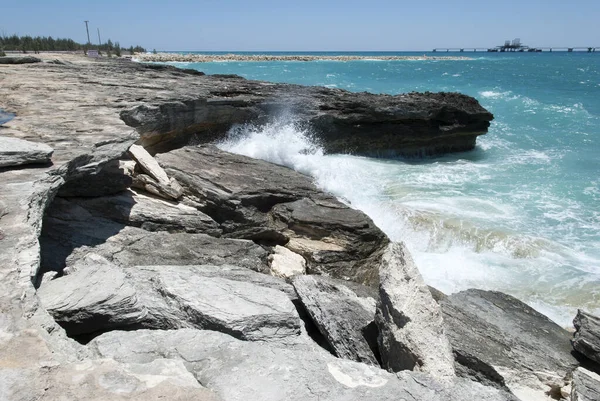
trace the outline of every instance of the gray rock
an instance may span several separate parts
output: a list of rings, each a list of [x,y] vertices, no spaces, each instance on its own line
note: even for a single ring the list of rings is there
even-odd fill
[[[199,264],[228,265],[234,265],[264,272],[268,271],[267,259],[268,251],[250,241],[233,239],[215,238],[205,234],[172,233],[164,232],[149,232],[145,230],[133,227],[122,227],[119,232],[111,236],[106,236],[103,243],[96,245],[81,246],[75,249],[69,257],[66,263],[73,263],[89,252],[95,252],[105,257],[110,261],[123,266],[150,265],[195,265]]]
[[[432,297],[408,251],[403,243],[391,243],[382,257],[380,271],[380,303],[375,321],[379,329],[379,346],[383,367],[392,371],[410,370],[426,372],[442,380],[451,380],[455,374],[452,349],[445,333],[442,313],[439,306]]]
[[[576,330],[573,338],[572,343],[574,349],[588,358],[600,364],[600,317],[598,317],[578,309],[578,312],[573,322]]]
[[[184,329],[175,331],[163,331],[111,332],[98,337],[89,344],[94,353],[101,357],[110,357],[130,363],[147,363],[158,358],[168,358],[183,359],[190,370],[200,382],[226,401],[236,401],[247,400],[249,395],[254,399],[274,401],[282,400],[362,400],[366,399],[426,401],[449,400],[517,400],[508,393],[463,379],[456,379],[450,383],[441,383],[426,374],[411,372],[405,372],[395,375],[375,367],[348,360],[338,359],[327,353],[302,347],[282,347],[254,342],[241,342],[221,333]]]
[[[288,295],[278,289],[271,289],[272,284],[262,287],[251,282],[241,281],[243,275],[229,268],[225,276],[237,276],[237,281],[219,277],[219,266],[151,266],[131,268],[124,270],[110,263],[99,255],[88,254],[83,259],[65,271],[66,275],[44,283],[37,292],[44,306],[70,335],[87,334],[119,328],[135,329],[141,327],[159,329],[190,327],[209,329],[228,333],[237,338],[253,341],[286,341],[288,337],[295,338],[301,334],[300,319]],[[262,274],[250,271],[244,277]],[[254,278],[253,282],[263,284],[259,278]]]
[[[213,236],[220,236],[222,230],[212,218],[192,207],[139,193],[131,190],[127,190],[114,195],[90,198],[69,198],[68,201],[85,209],[93,216],[107,219],[130,226],[139,227],[149,231],[157,231],[203,233]]]
[[[139,167],[147,174],[140,174],[134,180],[134,187],[144,189],[150,193],[169,199],[177,200],[183,195],[183,189],[175,179],[168,177],[166,173],[151,155],[140,145],[132,145],[129,149],[129,153],[133,159],[137,162]]]
[[[71,335],[76,335],[126,327],[136,327],[144,320],[148,312],[145,306],[138,301],[138,294],[127,278],[125,272],[97,255],[89,254],[66,276],[49,281],[45,281],[38,291],[38,295],[43,305],[60,325]]]
[[[219,401],[219,397],[209,390],[201,386],[180,360],[156,359],[148,363],[119,363],[109,359],[98,359],[75,362],[59,366],[46,366],[36,372],[30,372],[26,378],[44,385],[44,389],[35,392],[35,386],[24,382],[25,377],[19,377],[7,369],[3,373],[0,388],[0,398],[4,400],[19,400],[41,399],[51,401],[76,400],[90,400],[94,401],[117,400],[157,401],[168,399],[180,401],[194,400],[203,401]]]
[[[0,168],[5,167],[18,166],[28,164],[40,164],[49,163],[54,150],[49,146],[42,143],[38,143],[16,138],[13,138],[0,136]]]
[[[372,326],[376,309],[376,300],[370,297],[360,297],[340,281],[325,277],[324,276],[299,276],[293,279],[292,283],[299,296],[300,300],[321,333],[327,340],[331,348],[337,357],[365,363],[380,367],[372,348],[377,348],[377,335]]]
[[[169,176],[176,178],[184,188],[186,201],[219,222],[226,237],[243,238],[286,246],[306,259],[308,272],[325,273],[338,278],[373,285],[378,283],[377,273],[379,257],[388,240],[366,215],[343,204],[333,197],[318,190],[310,178],[285,167],[218,150],[211,145],[184,148],[158,155],[157,159]]]
[[[96,197],[113,194],[116,194],[125,190],[133,184],[133,170],[130,165],[126,161],[118,160],[111,160],[98,167],[94,173],[77,175],[76,177],[72,177],[58,190],[58,195],[62,197]]]
[[[546,393],[564,386],[568,375],[578,364],[571,353],[570,334],[565,330],[527,305],[508,295],[498,292],[478,290],[469,290],[448,296],[440,302],[444,315],[447,336],[450,340],[457,364],[456,368],[459,376],[468,377],[490,386],[507,387],[516,395],[525,399],[529,397],[545,397]]]
[[[571,401],[596,401],[600,400],[600,375],[597,374],[581,367],[578,367],[573,373],[573,377],[571,397]]]

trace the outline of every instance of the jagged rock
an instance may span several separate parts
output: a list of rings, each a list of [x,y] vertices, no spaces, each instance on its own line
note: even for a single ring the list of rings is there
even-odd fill
[[[454,352],[457,372],[460,376],[469,377],[490,386],[507,387],[516,395],[525,399],[544,399],[546,393],[564,386],[569,372],[579,364],[571,353],[570,334],[565,330],[527,305],[511,296],[498,292],[471,289],[447,296],[440,303],[444,316],[446,331]]]
[[[455,374],[453,363],[452,349],[445,333],[442,313],[439,306],[432,297],[408,251],[403,243],[391,243],[383,255],[379,271],[380,279],[380,303],[375,321],[379,329],[379,348],[383,367],[392,371],[410,370],[426,372],[442,380],[450,380]]]
[[[143,189],[155,195],[176,200],[182,197],[183,190],[176,179],[168,177],[166,173],[153,157],[140,145],[132,145],[129,149],[129,153],[132,157],[146,174],[139,174],[135,177],[133,185],[137,188]]]
[[[74,261],[91,250],[122,266],[151,265],[186,265],[209,264],[218,265],[231,264],[257,271],[268,271],[267,259],[268,251],[250,241],[233,239],[217,238],[202,234],[151,232],[132,227],[125,227],[117,234],[107,239],[105,243],[92,247],[80,248],[75,251],[68,260]]]
[[[38,293],[43,305],[61,326],[71,335],[78,335],[84,333],[91,333],[122,327],[135,327],[140,324],[148,313],[144,305],[139,303],[136,291],[127,278],[125,272],[110,263],[103,258],[92,254],[81,260],[79,266],[73,268],[71,274],[43,283]]]
[[[319,191],[308,177],[285,167],[222,151],[213,146],[198,146],[184,148],[158,155],[157,159],[169,176],[176,178],[184,187],[186,200],[221,224],[225,237],[244,238],[282,245],[304,257],[307,263],[307,270],[312,273],[325,273],[335,277],[372,285],[378,284],[378,258],[389,240],[366,215],[341,203],[332,196]]]
[[[95,174],[81,175],[75,178],[72,178],[59,189],[58,195],[62,197],[95,197],[119,193],[132,186],[133,182],[133,161],[113,160],[102,165]]]
[[[123,224],[142,228],[149,231],[157,231],[203,233],[213,236],[220,236],[222,230],[216,222],[205,214],[192,207],[179,203],[171,202],[163,199],[152,197],[131,190],[127,190],[114,195],[91,198],[69,198],[68,201],[85,209],[93,216],[108,219]]]
[[[324,335],[332,349],[338,357],[365,363],[380,367],[373,350],[377,348],[377,334],[372,325],[375,316],[376,306],[376,300],[370,297],[362,297],[358,295],[339,280],[314,275],[296,277],[292,282],[301,302],[320,331]]]
[[[273,254],[269,255],[270,271],[273,276],[285,278],[290,278],[298,275],[302,275],[306,273],[306,262],[303,257],[282,246],[276,245],[273,250]]]
[[[5,167],[18,166],[28,164],[40,164],[49,163],[54,150],[49,146],[42,143],[38,143],[15,138],[0,136],[0,168]]]
[[[600,400],[600,375],[597,374],[581,367],[578,367],[573,373],[573,379],[571,395],[571,401],[596,401]]]
[[[462,401],[471,399],[481,401],[517,401],[514,397],[505,392],[463,379],[456,379],[449,383],[440,383],[428,375],[414,372],[405,372],[395,375],[375,367],[351,361],[336,358],[321,350],[304,347],[282,347],[254,342],[241,342],[221,333],[185,329],[174,331],[164,331],[110,332],[96,338],[90,343],[90,347],[99,357],[110,357],[130,363],[147,363],[158,358],[168,358],[183,359],[197,380],[213,391],[225,401],[238,401],[247,400],[249,395],[254,399],[277,401],[312,400],[356,400],[375,399],[379,400]]]
[[[237,338],[254,341],[284,341],[288,337],[297,337],[301,334],[300,319],[288,295],[279,290],[239,280],[232,280],[217,276],[219,267],[173,266],[150,266],[121,269],[98,255],[89,254],[67,271],[67,275],[43,283],[38,292],[44,306],[70,335],[79,335],[120,328],[136,329],[141,327],[159,329],[190,327],[214,330],[228,333]],[[249,271],[246,276],[261,274]],[[253,282],[261,283],[259,278]]]
[[[600,364],[600,318],[591,314],[579,310],[573,322],[576,330],[573,338],[572,343],[574,349],[588,358]]]

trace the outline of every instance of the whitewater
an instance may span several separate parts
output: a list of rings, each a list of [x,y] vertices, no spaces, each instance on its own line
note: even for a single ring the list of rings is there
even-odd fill
[[[422,60],[418,61],[270,62],[187,63],[181,68],[194,68],[209,73],[235,73],[251,79],[325,86],[357,91],[393,94],[414,91],[458,91],[475,97],[496,116],[488,134],[479,138],[474,151],[421,160],[377,159],[347,155],[326,155],[308,131],[296,124],[293,116],[278,116],[269,124],[262,126],[235,126],[219,147],[225,150],[287,166],[313,177],[319,187],[332,193],[353,207],[364,211],[392,240],[406,243],[427,283],[447,293],[473,288],[503,291],[517,297],[564,326],[569,326],[578,307],[598,314],[600,305],[600,56],[595,54],[491,54],[458,61]]]

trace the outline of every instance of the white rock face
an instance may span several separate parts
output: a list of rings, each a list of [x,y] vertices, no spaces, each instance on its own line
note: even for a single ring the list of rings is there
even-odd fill
[[[403,243],[391,243],[382,257],[380,268],[380,295],[381,301],[376,319],[380,331],[379,342],[383,366],[391,371],[409,370],[426,372],[442,380],[452,379],[455,375],[454,364],[451,346],[445,334],[441,309],[432,297],[408,251]]]
[[[306,273],[306,261],[302,256],[284,247],[277,245],[274,249],[274,253],[269,256],[270,269],[273,276],[284,278],[290,278],[298,275],[302,275]]]
[[[53,149],[49,146],[42,143],[31,142],[17,138],[4,137],[0,137],[0,167],[7,167],[37,163],[48,163],[53,153]]]
[[[155,195],[169,199],[180,199],[183,193],[183,189],[177,180],[173,178],[169,178],[166,172],[159,164],[142,146],[133,144],[129,149],[129,154],[139,165],[146,174],[139,174],[134,180],[134,186],[145,190]]]
[[[594,401],[600,400],[600,375],[597,374],[581,367],[578,367],[573,373],[573,379],[571,395],[571,401]]]

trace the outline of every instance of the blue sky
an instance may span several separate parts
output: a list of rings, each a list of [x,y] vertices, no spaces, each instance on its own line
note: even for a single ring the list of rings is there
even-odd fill
[[[420,1],[388,0],[303,1],[233,0],[180,1],[132,0],[78,0],[0,0],[0,33],[69,37],[81,42],[86,41],[84,20],[90,20],[90,33],[93,43],[97,41],[96,28],[100,28],[103,41],[109,38],[125,46],[139,44],[149,49],[166,50],[346,50],[429,50],[435,47],[488,47],[500,44],[506,39],[521,38],[524,43],[534,46],[600,46],[600,0],[507,0],[502,2],[481,0],[424,0]]]

